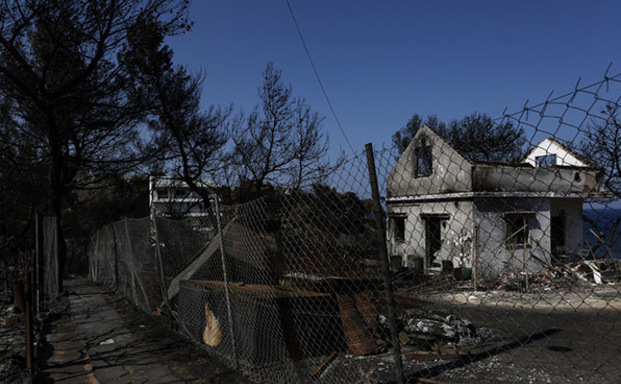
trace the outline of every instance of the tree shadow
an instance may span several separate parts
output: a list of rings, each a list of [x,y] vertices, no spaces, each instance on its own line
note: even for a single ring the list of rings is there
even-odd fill
[[[467,355],[460,359],[440,364],[430,368],[426,368],[414,373],[405,376],[406,382],[418,382],[418,379],[429,378],[438,376],[448,371],[466,366],[505,352],[519,348],[541,339],[549,337],[559,332],[559,329],[552,328],[527,336],[523,337],[511,342],[490,349],[485,351],[473,354]]]

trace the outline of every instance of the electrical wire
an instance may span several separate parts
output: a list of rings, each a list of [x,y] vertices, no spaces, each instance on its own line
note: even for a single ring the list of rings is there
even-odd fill
[[[313,60],[312,59],[310,52],[306,44],[302,33],[292,8],[289,0],[285,0],[293,21],[299,36],[301,40],[302,44],[312,68],[323,94],[328,104],[330,110],[347,144],[354,155],[357,154],[356,153],[348,139],[342,126],[337,116],[335,111],[322,82]]]

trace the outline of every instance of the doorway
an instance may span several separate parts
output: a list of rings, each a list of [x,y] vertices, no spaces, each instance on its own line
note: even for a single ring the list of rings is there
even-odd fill
[[[551,216],[551,229],[550,233],[551,239],[551,249],[552,257],[557,261],[566,251],[566,229],[565,231],[566,223],[566,215],[559,215],[557,216]]]
[[[441,267],[439,255],[442,245],[441,226],[442,222],[442,218],[438,217],[425,217],[425,269]]]

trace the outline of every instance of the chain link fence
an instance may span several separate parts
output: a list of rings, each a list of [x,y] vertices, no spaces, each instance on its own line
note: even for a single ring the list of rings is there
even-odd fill
[[[0,383],[29,382],[36,368],[37,350],[42,324],[42,315],[47,309],[48,303],[59,295],[59,284],[60,272],[58,261],[57,221],[55,216],[48,214],[36,214],[32,230],[20,238],[2,238],[0,246],[1,253],[0,282]]]
[[[495,127],[508,123],[525,132],[526,156],[519,162],[487,162],[471,159],[453,142],[427,126],[420,129],[402,155],[391,148],[368,151],[347,161],[324,182],[299,190],[274,187],[252,202],[228,206],[213,204],[209,215],[175,219],[159,217],[119,221],[102,228],[92,238],[90,254],[90,278],[117,289],[144,311],[171,319],[181,333],[258,382],[322,382],[327,383],[434,382],[486,383],[507,382],[620,382],[621,333],[618,326],[621,304],[619,224],[620,220],[618,155],[621,127],[616,121],[621,75],[605,76],[604,80],[576,90],[495,120]],[[380,197],[371,193],[375,173]]]

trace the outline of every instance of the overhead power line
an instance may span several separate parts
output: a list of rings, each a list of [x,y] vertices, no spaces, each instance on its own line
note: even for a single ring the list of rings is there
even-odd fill
[[[285,0],[297,31],[300,38],[308,59],[318,82],[322,92],[328,104],[330,110],[347,144],[354,155],[356,154],[355,150],[350,143],[340,122],[338,118],[328,95],[322,82],[318,72],[312,58],[309,50],[306,44],[302,33],[292,8],[289,0]]]

